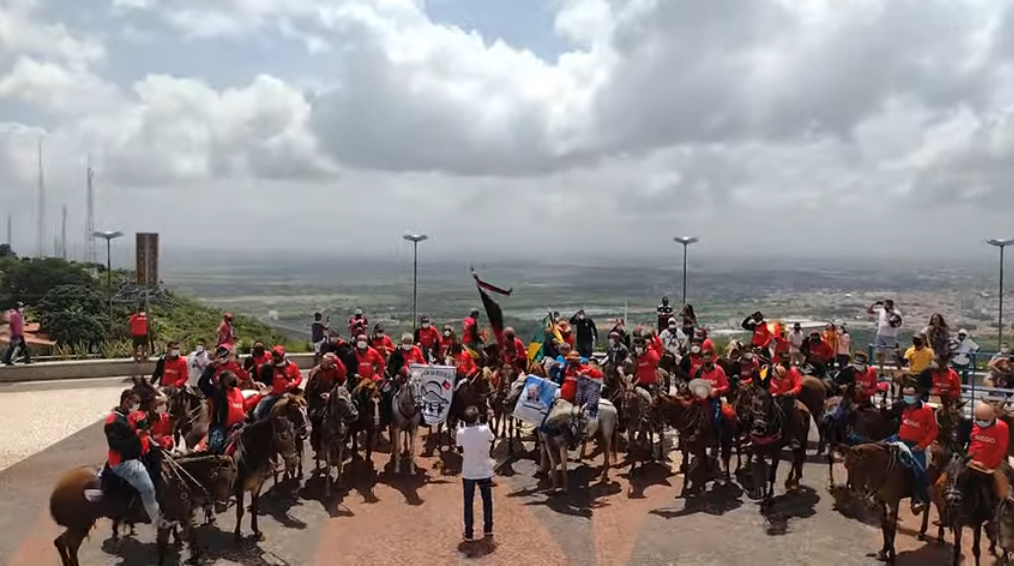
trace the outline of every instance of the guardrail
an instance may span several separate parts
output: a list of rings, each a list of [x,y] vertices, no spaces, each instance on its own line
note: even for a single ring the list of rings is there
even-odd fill
[[[17,382],[110,377],[126,377],[136,375],[150,376],[154,371],[156,359],[152,359],[138,363],[131,359],[113,359],[49,362],[40,362],[24,365],[0,367],[0,383],[13,383]],[[287,357],[302,369],[310,369],[313,364],[313,353],[292,353]]]

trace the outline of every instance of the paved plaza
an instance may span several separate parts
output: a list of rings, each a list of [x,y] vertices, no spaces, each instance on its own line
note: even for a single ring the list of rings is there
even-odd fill
[[[460,479],[453,472],[461,465],[457,454],[418,457],[419,473],[394,477],[389,471],[389,455],[383,447],[374,456],[375,472],[360,461],[346,467],[346,487],[324,501],[319,479],[308,475],[301,484],[270,485],[262,501],[261,526],[267,538],[262,542],[233,543],[234,510],[219,516],[217,527],[201,527],[198,538],[205,551],[205,564],[232,565],[440,564],[489,564],[710,565],[825,564],[841,566],[877,563],[867,555],[880,547],[880,529],[832,510],[832,499],[825,488],[826,468],[811,457],[805,470],[804,486],[792,495],[781,497],[767,516],[734,483],[690,500],[678,499],[683,477],[656,463],[631,477],[624,466],[612,471],[610,483],[601,484],[596,479],[601,457],[584,464],[571,463],[571,489],[567,495],[552,495],[534,475],[535,464],[528,455],[507,461],[495,483],[496,548],[490,552],[461,545]],[[48,515],[48,496],[57,475],[75,466],[102,463],[106,448],[99,419],[115,402],[123,380],[97,380],[89,382],[10,386],[0,390],[4,457],[12,464],[0,473],[0,565],[45,566],[60,564],[51,540],[60,532]],[[110,542],[110,522],[102,521],[81,549],[82,565],[140,566],[155,563],[152,527],[140,525],[136,537]],[[949,548],[915,542],[912,534],[919,524],[905,516],[898,539],[899,565],[946,564]],[[429,453],[431,446],[419,446],[418,453]],[[250,534],[247,514],[243,532]]]

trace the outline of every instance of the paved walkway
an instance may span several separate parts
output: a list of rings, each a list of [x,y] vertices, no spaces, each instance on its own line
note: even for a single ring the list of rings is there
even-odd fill
[[[202,528],[199,535],[210,564],[259,566],[281,564],[319,565],[420,563],[649,565],[828,564],[844,566],[876,563],[866,554],[880,548],[880,529],[836,513],[824,485],[826,469],[809,463],[802,488],[792,495],[781,497],[766,518],[735,484],[689,501],[677,499],[682,480],[659,463],[630,478],[625,467],[612,471],[610,483],[597,483],[598,458],[588,466],[571,463],[571,489],[568,495],[551,495],[534,475],[534,462],[524,456],[503,466],[495,488],[495,526],[498,546],[490,555],[476,556],[477,549],[460,546],[460,479],[441,470],[456,470],[461,462],[454,453],[418,458],[418,475],[394,477],[388,470],[389,453],[375,453],[376,475],[361,461],[346,468],[347,488],[327,502],[321,497],[320,481],[310,476],[302,485],[272,486],[264,498],[261,524],[267,539],[260,543],[246,542],[237,547],[232,543],[233,512],[220,516],[218,528]],[[102,463],[104,448],[101,426],[96,422],[0,473],[0,563],[15,566],[46,566],[60,564],[51,542],[58,532],[48,515],[48,496],[57,475],[73,466]],[[101,522],[81,551],[82,564],[136,566],[153,564],[155,552],[150,526],[138,526],[138,537],[115,544],[109,541],[109,522]],[[948,558],[944,550],[913,541],[910,530],[919,525],[906,517],[898,542],[899,564],[941,564]],[[112,384],[84,394],[76,389],[56,392],[59,400],[72,395],[97,397],[80,418],[111,406],[122,384]],[[31,429],[34,416],[6,432]],[[4,397],[18,392],[2,390],[0,402],[9,403]],[[243,529],[249,533],[248,514]]]

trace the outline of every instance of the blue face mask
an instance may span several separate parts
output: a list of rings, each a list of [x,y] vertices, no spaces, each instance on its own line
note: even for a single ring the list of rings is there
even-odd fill
[[[989,426],[992,424],[992,420],[976,420],[975,423],[977,426],[982,427],[984,428]]]
[[[912,405],[917,403],[919,399],[918,396],[912,395],[905,395],[904,398],[904,402],[909,405]]]

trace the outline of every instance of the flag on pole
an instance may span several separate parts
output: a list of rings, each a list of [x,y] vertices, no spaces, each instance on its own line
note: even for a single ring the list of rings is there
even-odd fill
[[[501,308],[486,291],[500,294],[508,297],[512,294],[512,289],[506,290],[483,281],[478,277],[473,268],[472,275],[476,283],[485,310],[498,344],[503,344],[504,315]]]

